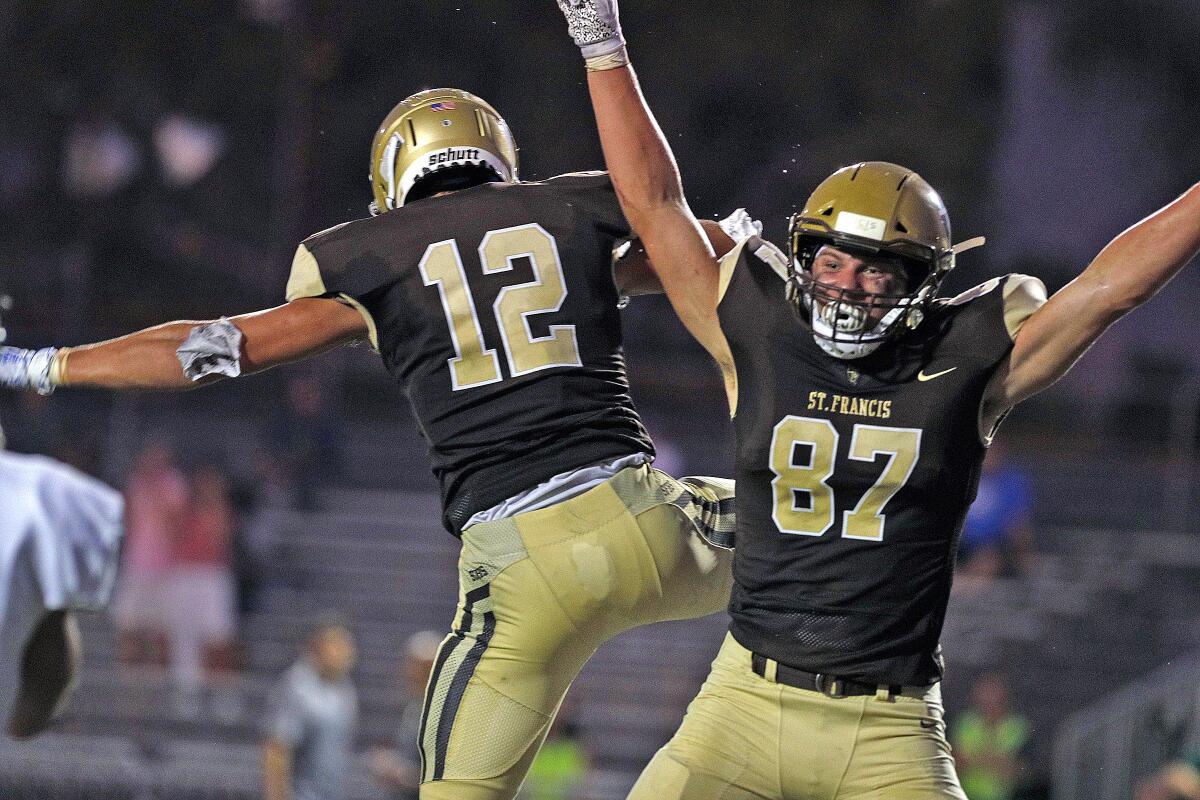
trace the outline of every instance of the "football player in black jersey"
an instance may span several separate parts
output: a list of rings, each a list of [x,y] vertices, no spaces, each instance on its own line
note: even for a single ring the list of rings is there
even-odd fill
[[[952,246],[947,212],[936,192],[914,172],[890,163],[868,162],[841,169],[819,186],[790,224],[790,258],[752,236],[718,262],[684,199],[672,155],[642,98],[621,37],[615,0],[558,0],[589,67],[588,81],[609,168],[624,208],[678,314],[724,370],[736,430],[737,526],[730,633],[677,735],[656,756],[630,795],[637,800],[685,800],[886,798],[890,800],[964,799],[945,737],[939,688],[942,666],[938,646],[961,524],[975,493],[986,446],[1009,408],[1060,378],[1109,325],[1152,296],[1200,250],[1200,185],[1119,236],[1072,282],[1047,301],[1041,281],[1020,274],[998,278],[949,300],[936,295],[958,252],[976,242]]]
[[[445,527],[462,539],[459,610],[432,669],[421,728],[422,798],[513,798],[570,682],[600,642],[635,625],[713,613],[725,606],[731,581],[727,538],[732,534],[731,481],[672,478],[650,467],[654,451],[628,393],[617,304],[637,278],[636,259],[613,260],[631,234],[607,175],[587,172],[536,182],[518,182],[516,148],[506,124],[490,105],[464,91],[431,89],[402,101],[381,124],[372,148],[373,215],[312,236],[297,249],[284,306],[214,322],[174,322],[104,343],[70,349],[0,350],[0,384],[49,391],[56,387],[175,388],[256,371],[360,340],[370,342],[411,401],[442,489]]]

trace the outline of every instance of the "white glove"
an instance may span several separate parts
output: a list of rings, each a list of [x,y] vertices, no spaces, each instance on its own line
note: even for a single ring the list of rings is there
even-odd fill
[[[576,44],[580,48],[589,69],[595,70],[610,69],[629,63],[625,51],[625,41],[621,33],[617,0],[556,0],[567,21],[569,32]]]
[[[763,226],[762,222],[753,218],[744,208],[738,208],[727,217],[719,221],[720,228],[737,243],[748,240],[747,247],[762,261],[772,267],[781,278],[788,279],[790,272],[788,256],[773,244],[762,238]]]
[[[32,389],[43,395],[51,394],[55,387],[51,380],[52,367],[58,350],[54,348],[44,348],[37,351],[11,347],[0,347],[0,386],[18,389]]]
[[[755,236],[761,236],[763,229],[762,223],[751,216],[745,208],[738,208],[728,216],[718,222],[720,229],[736,242]]]

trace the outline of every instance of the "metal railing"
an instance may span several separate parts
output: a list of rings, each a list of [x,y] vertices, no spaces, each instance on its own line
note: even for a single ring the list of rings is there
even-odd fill
[[[1200,447],[1197,442],[1200,425],[1200,379],[1194,379],[1182,387],[1170,400],[1170,454],[1173,467],[1166,490],[1167,510],[1167,530],[1182,532],[1197,529],[1193,504],[1200,501],[1196,491],[1197,473],[1200,466]]]
[[[1171,759],[1178,758],[1187,746],[1196,745],[1200,730],[1200,650],[1161,667],[1110,696],[1070,717],[1059,726],[1054,751],[1054,800],[1127,800],[1132,796],[1137,782]]]

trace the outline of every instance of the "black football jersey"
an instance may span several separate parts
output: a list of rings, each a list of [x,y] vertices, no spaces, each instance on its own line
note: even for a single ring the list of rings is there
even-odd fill
[[[992,280],[954,299],[937,301],[918,328],[862,359],[839,360],[824,353],[785,297],[783,274],[742,245],[725,259],[719,317],[733,354],[739,386],[736,416],[737,527],[731,633],[747,648],[799,669],[876,683],[923,686],[941,678],[938,642],[947,604],[960,528],[976,492],[986,446],[978,427],[984,387],[1010,350],[1016,330],[1046,297],[1040,281],[1016,274]]]
[[[381,215],[344,224],[307,239],[298,249],[287,291],[287,298],[332,296],[357,307],[369,324],[372,342],[404,390],[430,449],[433,470],[440,483],[447,528],[456,533],[470,516],[563,472],[633,453],[654,451],[631,399],[624,364],[617,292],[612,273],[614,248],[632,235],[606,173],[579,173],[534,183],[491,183],[416,202]]]

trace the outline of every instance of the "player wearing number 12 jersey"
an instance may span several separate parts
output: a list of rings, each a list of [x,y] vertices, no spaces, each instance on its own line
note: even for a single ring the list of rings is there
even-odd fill
[[[445,526],[461,538],[459,610],[430,675],[420,733],[423,798],[513,798],[571,681],[601,642],[637,624],[709,614],[725,606],[731,579],[728,546],[733,529],[731,480],[672,478],[652,468],[653,448],[629,396],[621,344],[618,297],[636,284],[637,258],[613,261],[631,235],[607,174],[572,174],[542,182],[518,183],[516,149],[506,125],[490,105],[464,91],[431,90],[406,99],[383,121],[372,147],[373,215],[309,237],[296,253],[284,307],[210,323],[173,323],[116,340],[72,350],[0,351],[0,383],[48,391],[58,385],[167,388],[255,371],[346,343],[367,339],[403,388],[430,448],[433,469],[441,485]]]
[[[940,283],[966,245],[951,246],[948,215],[937,193],[914,172],[893,164],[872,161],[841,169],[820,184],[790,223],[790,257],[752,236],[718,263],[687,206],[672,155],[642,98],[621,36],[616,0],[557,0],[589,67],[588,81],[608,165],[623,206],[680,318],[723,368],[735,418],[738,521],[730,634],[676,736],[657,754],[630,794],[632,800],[866,800],[966,800],[954,772],[941,715],[938,641],[949,593],[958,531],[975,491],[986,446],[1009,408],[1059,378],[1109,325],[1154,294],[1200,250],[1200,185],[1113,240],[1077,279],[1047,300],[1038,280],[1011,274],[948,301],[936,298]]]

